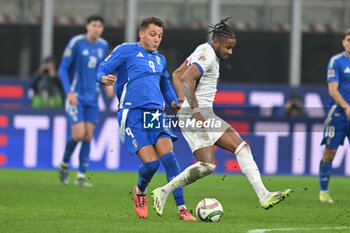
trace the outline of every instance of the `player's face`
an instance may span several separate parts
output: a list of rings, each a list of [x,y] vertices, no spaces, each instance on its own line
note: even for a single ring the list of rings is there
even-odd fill
[[[157,50],[161,42],[163,34],[163,28],[161,27],[159,27],[154,24],[149,24],[149,25],[146,29],[142,30],[139,31],[140,43],[143,48],[151,52],[153,52]]]
[[[343,46],[344,47],[347,54],[350,55],[350,35],[347,35],[343,40],[342,42]]]
[[[236,44],[236,39],[231,38],[227,38],[220,41],[216,50],[215,51],[217,55],[218,55],[221,60],[225,60],[229,58],[230,55],[232,55],[232,51]]]
[[[104,29],[104,24],[103,26],[102,22],[97,20],[98,21],[92,21],[86,25],[87,33],[88,38],[91,38],[93,40],[97,40],[101,35]]]

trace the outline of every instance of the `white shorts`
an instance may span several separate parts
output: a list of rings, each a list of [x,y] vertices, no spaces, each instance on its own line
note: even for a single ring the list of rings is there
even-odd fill
[[[226,130],[227,128],[231,127],[229,124],[215,114],[212,109],[200,110],[201,114],[207,121],[207,127],[199,127],[192,124],[191,123],[195,122],[190,109],[186,108],[186,109],[181,108],[178,114],[179,121],[185,122],[185,127],[180,127],[183,135],[190,147],[193,154],[197,150],[205,147],[212,146],[216,143]],[[186,125],[186,122],[190,122],[190,123]]]

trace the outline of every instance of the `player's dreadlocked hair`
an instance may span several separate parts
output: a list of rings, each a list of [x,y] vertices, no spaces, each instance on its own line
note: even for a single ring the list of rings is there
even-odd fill
[[[231,26],[226,23],[231,17],[229,17],[224,19],[223,19],[218,23],[214,25],[208,25],[210,26],[208,27],[212,29],[207,33],[209,33],[213,32],[212,38],[235,38],[235,35]]]

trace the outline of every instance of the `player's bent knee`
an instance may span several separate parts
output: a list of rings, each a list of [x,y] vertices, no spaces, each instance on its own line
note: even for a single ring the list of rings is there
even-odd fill
[[[84,138],[83,139],[83,140],[88,142],[92,140],[93,135],[91,134],[85,134]]]
[[[74,141],[78,142],[84,140],[84,138],[83,134],[73,134],[72,137]]]

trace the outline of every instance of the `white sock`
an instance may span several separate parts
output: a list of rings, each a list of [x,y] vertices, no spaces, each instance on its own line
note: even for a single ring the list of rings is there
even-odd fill
[[[201,178],[213,172],[215,168],[215,166],[216,165],[207,163],[198,162],[188,167],[181,173],[173,179],[167,184],[160,189],[164,190],[167,194],[169,194],[175,190],[186,185],[194,182],[200,178]]]
[[[80,172],[77,173],[77,178],[85,178],[85,174]]]
[[[238,163],[242,172],[247,178],[251,184],[258,197],[260,201],[264,200],[270,192],[266,189],[261,179],[260,173],[258,168],[253,158],[249,145],[245,142],[243,141],[237,148],[235,152]]]

